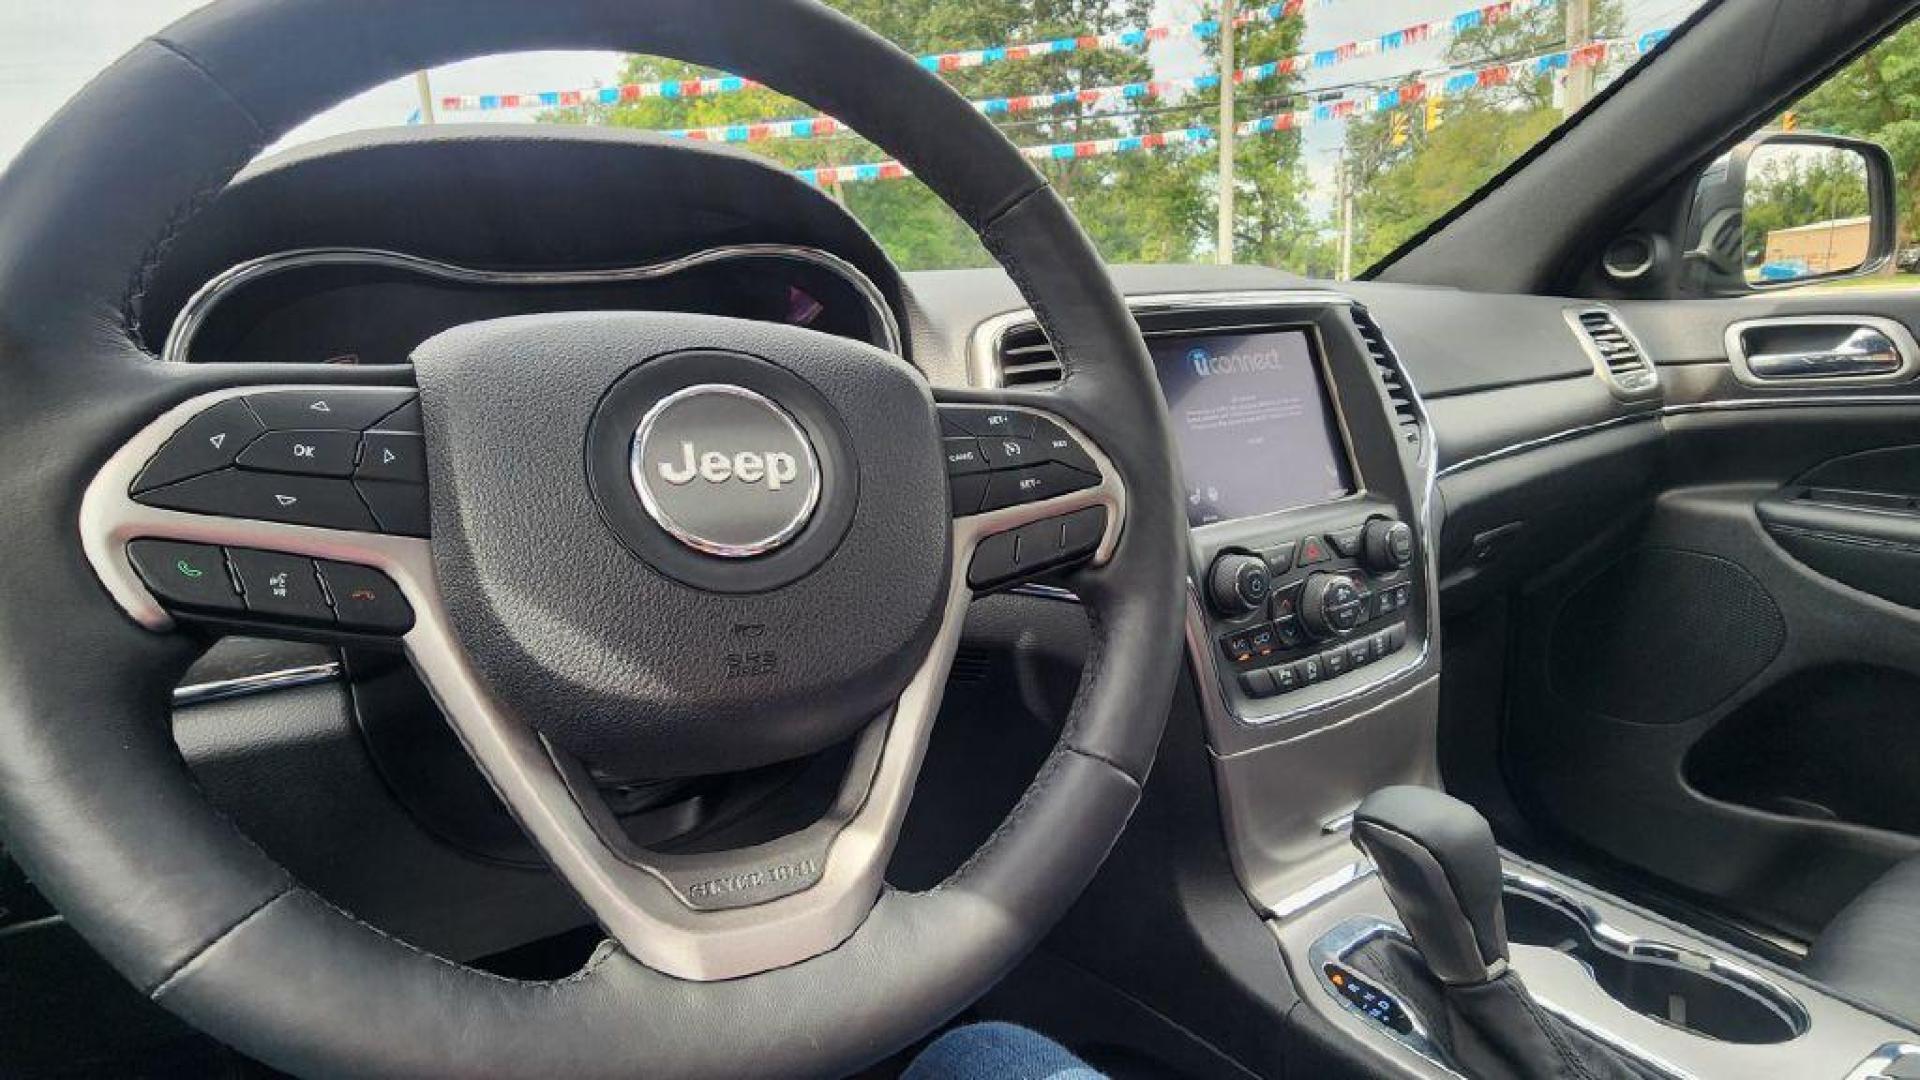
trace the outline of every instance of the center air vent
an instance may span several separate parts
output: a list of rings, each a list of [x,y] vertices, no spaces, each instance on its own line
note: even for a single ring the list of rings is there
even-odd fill
[[[1371,315],[1364,307],[1354,303],[1351,308],[1354,324],[1367,346],[1369,354],[1380,375],[1404,443],[1418,455],[1422,445],[1422,427],[1419,409],[1404,374],[1400,361]]]
[[[1636,340],[1612,310],[1599,306],[1568,313],[1595,361],[1596,370],[1618,393],[1631,396],[1645,395],[1656,390],[1658,383],[1657,372]]]
[[[1006,387],[1033,387],[1057,384],[1064,377],[1064,370],[1049,340],[1038,326],[1027,324],[1010,327],[1001,338],[995,359],[998,366],[999,385]]]

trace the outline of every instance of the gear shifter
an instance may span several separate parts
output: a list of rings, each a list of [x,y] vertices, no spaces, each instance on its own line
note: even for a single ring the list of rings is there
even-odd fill
[[[1414,786],[1393,786],[1372,793],[1355,810],[1352,832],[1355,842],[1372,858],[1400,919],[1435,976],[1450,987],[1486,984],[1506,970],[1508,943],[1502,903],[1502,876],[1498,852],[1488,822],[1469,806],[1438,791]]]
[[[1356,969],[1401,993],[1403,1005],[1422,1017],[1457,1071],[1476,1080],[1651,1080],[1663,1073],[1600,1041],[1539,1006],[1508,964],[1508,943],[1502,901],[1502,865],[1489,824],[1469,806],[1436,790],[1398,785],[1373,792],[1354,811],[1352,838],[1371,858],[1415,949],[1395,938],[1378,939],[1347,958]]]

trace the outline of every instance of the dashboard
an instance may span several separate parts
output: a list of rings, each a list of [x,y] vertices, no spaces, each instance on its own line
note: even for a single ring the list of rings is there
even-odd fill
[[[437,333],[468,322],[531,313],[588,310],[678,311],[784,323],[868,342],[897,354],[901,349],[898,325],[879,288],[850,262],[816,248],[771,244],[743,244],[706,249],[637,266],[571,270],[483,269],[375,249],[325,248],[276,253],[237,264],[195,293],[173,325],[162,356],[169,361],[364,364],[403,364],[416,346]]]

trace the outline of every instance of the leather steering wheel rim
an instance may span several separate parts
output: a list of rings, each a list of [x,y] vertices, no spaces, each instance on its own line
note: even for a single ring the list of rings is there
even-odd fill
[[[1185,604],[1184,535],[1162,401],[1138,329],[1089,242],[1057,195],[991,124],[909,56],[814,0],[650,0],[646,3],[485,0],[226,0],[140,44],[76,96],[15,160],[0,193],[0,443],[5,461],[0,572],[0,830],[8,847],[65,917],[139,989],[204,1030],[269,1063],[298,1073],[461,1076],[833,1074],[857,1068],[908,1043],[982,994],[1033,945],[1091,878],[1135,806],[1158,742],[1178,668]],[[202,393],[285,378],[285,368],[162,366],[140,345],[141,294],[174,235],[261,149],[325,106],[395,76],[476,55],[579,47],[649,52],[738,72],[836,115],[905,163],[973,227],[1018,284],[1059,351],[1067,377],[1049,391],[945,396],[1044,407],[1092,437],[1127,485],[1128,515],[1110,558],[1074,581],[1094,626],[1087,674],[1059,742],[1005,823],[951,879],[922,894],[884,890],[851,937],[806,961],[730,981],[692,982],[653,970],[610,942],[578,974],[552,983],[505,980],[409,948],[306,891],[202,799],[169,734],[169,692],[196,651],[193,641],[140,627],[107,595],[75,536],[84,489],[118,447],[160,413]],[[371,381],[370,373],[334,370],[301,375],[312,382]]]

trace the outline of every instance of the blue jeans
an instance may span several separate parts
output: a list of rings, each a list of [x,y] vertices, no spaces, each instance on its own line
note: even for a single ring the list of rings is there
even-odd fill
[[[1009,1023],[987,1022],[951,1029],[928,1046],[905,1071],[901,1080],[1104,1080],[1101,1075],[1061,1045],[1033,1031]]]

